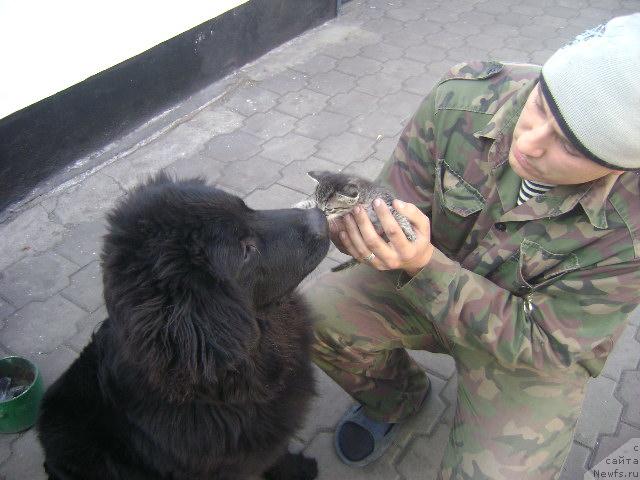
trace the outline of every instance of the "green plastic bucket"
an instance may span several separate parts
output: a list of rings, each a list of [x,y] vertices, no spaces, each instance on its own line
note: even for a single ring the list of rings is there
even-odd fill
[[[16,433],[27,429],[34,425],[37,419],[40,404],[44,390],[42,379],[38,368],[30,361],[21,357],[13,356],[0,359],[0,387],[6,392],[7,383],[23,392],[14,397],[10,394],[5,397],[4,401],[0,401],[0,433]]]

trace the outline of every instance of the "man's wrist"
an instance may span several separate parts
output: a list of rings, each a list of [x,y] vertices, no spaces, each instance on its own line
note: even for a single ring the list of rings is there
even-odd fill
[[[429,247],[421,258],[410,266],[404,269],[407,274],[412,277],[419,273],[423,269],[427,266],[431,259],[433,255],[435,248],[433,245],[429,245]]]

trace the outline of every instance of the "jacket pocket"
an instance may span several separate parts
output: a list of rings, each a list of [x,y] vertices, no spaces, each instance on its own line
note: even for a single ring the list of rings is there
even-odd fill
[[[544,248],[539,244],[530,240],[524,239],[520,245],[519,258],[518,278],[522,286],[532,290],[540,288],[555,281],[559,277],[569,272],[574,271],[580,268],[580,264],[577,256],[573,253],[558,253],[552,252]]]
[[[439,159],[436,164],[436,189],[443,208],[461,217],[467,217],[482,210],[485,204],[485,200],[479,192],[459,175],[451,170],[443,159]]]

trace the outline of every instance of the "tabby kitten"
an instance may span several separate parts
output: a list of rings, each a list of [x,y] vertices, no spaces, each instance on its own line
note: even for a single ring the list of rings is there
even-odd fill
[[[415,241],[416,237],[413,229],[407,218],[396,211],[392,206],[393,196],[388,190],[375,183],[354,175],[324,171],[312,171],[307,174],[319,183],[315,190],[313,199],[301,202],[295,205],[296,208],[312,208],[316,206],[324,212],[329,222],[350,212],[356,205],[360,205],[364,208],[377,232],[386,238],[384,231],[375,212],[372,202],[377,198],[383,199],[403,231],[410,241]],[[355,259],[333,268],[332,271],[338,271],[358,263]]]

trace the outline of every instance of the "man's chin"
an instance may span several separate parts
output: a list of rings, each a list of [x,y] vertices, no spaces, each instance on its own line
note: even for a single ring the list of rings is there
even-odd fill
[[[546,183],[550,183],[550,182],[534,177],[530,173],[526,172],[518,162],[513,154],[511,150],[509,152],[508,161],[512,169],[520,178],[524,180],[528,180],[533,182]]]

